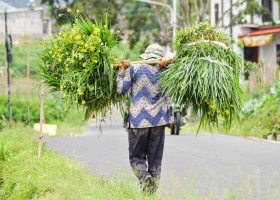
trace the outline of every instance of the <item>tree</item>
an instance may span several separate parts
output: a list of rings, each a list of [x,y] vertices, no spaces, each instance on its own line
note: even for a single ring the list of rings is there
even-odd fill
[[[68,0],[64,0],[65,6],[73,9],[77,9],[86,14],[91,18],[101,20],[105,19],[106,14],[112,25],[116,25],[118,21],[118,17],[122,10],[122,9],[126,3],[133,1],[131,0],[101,0],[103,1],[97,0],[73,0],[75,1]],[[60,5],[60,0],[41,0],[41,5],[48,5],[49,7],[49,11],[51,16],[58,19],[58,16],[60,13],[64,13],[67,8],[61,8]]]
[[[51,16],[57,19],[57,23],[60,25],[67,22],[67,18],[59,18],[58,15],[62,13],[66,13],[68,7],[76,10],[77,9],[86,14],[92,19],[96,19],[101,20],[105,19],[106,14],[112,26],[118,27],[122,27],[122,32],[128,33],[129,37],[130,49],[142,38],[145,38],[145,43],[149,43],[152,40],[161,44],[165,45],[172,42],[172,22],[170,21],[171,15],[170,10],[165,7],[132,0],[64,0],[66,7],[59,6],[60,0],[41,0],[41,3],[49,6]],[[205,21],[208,13],[208,5],[211,0],[177,0],[178,5],[177,8],[177,19],[179,26],[183,26],[190,25],[197,21],[198,22]],[[172,5],[173,0],[152,0]]]
[[[231,15],[229,14],[233,14],[232,15],[231,23],[227,26],[231,26],[239,24],[244,24],[248,23],[247,18],[246,20],[245,16],[251,16],[251,22],[249,23],[254,23],[253,20],[253,16],[255,15],[260,17],[264,20],[262,21],[270,22],[274,25],[275,23],[268,8],[265,7],[261,5],[257,2],[253,0],[240,0],[238,1],[232,5],[232,9],[231,8],[226,11],[225,13]],[[232,11],[233,10],[239,10],[237,14],[231,13]],[[241,10],[240,11],[240,7],[243,7],[245,4],[245,9]],[[280,0],[276,0],[279,1],[280,3]]]

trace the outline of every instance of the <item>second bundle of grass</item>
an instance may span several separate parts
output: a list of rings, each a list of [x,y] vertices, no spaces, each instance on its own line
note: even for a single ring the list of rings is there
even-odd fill
[[[239,117],[241,110],[243,91],[239,83],[242,67],[241,57],[230,48],[230,39],[226,34],[217,31],[207,23],[200,23],[200,24],[184,28],[177,32],[176,40],[174,44],[174,48],[177,52],[177,56],[175,62],[169,66],[167,70],[162,75],[162,81],[167,94],[173,102],[179,104],[192,105],[194,114],[200,112],[201,120],[201,124],[212,126],[217,125],[219,120],[224,121],[227,128],[229,128],[232,117]]]

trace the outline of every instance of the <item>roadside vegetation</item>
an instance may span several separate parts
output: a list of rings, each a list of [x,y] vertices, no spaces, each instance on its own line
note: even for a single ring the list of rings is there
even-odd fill
[[[276,82],[278,83],[265,85],[257,90],[253,91],[247,93],[245,102],[242,109],[243,115],[239,122],[237,119],[233,121],[231,129],[228,133],[224,130],[223,123],[219,123],[219,127],[212,130],[212,133],[217,133],[228,134],[238,136],[251,137],[255,137],[265,139],[270,135],[275,138],[276,135],[280,134],[280,82]],[[188,121],[186,125],[182,127],[181,132],[184,133],[194,133],[197,129],[199,125],[199,122]],[[211,131],[207,128],[201,128],[200,133],[207,133]]]
[[[260,90],[249,93],[247,100],[244,105],[243,110],[243,117],[240,124],[236,123],[234,124],[230,134],[235,135],[245,136],[249,136],[267,139],[267,136],[270,135],[276,139],[275,136],[280,133],[280,82],[279,82],[272,85],[268,85],[260,89]]]
[[[43,148],[42,157],[39,163],[37,159],[38,145],[37,141],[33,139],[34,131],[29,136],[27,128],[17,127],[9,129],[7,128],[0,132],[0,200],[13,199],[65,199],[69,200],[86,199],[156,199],[156,197],[146,197],[141,194],[135,180],[125,177],[113,177],[107,180],[96,176],[86,170],[80,165],[50,150]]]
[[[28,55],[30,55],[29,60],[30,70],[31,68],[30,75],[34,74],[33,70],[32,72],[33,67],[39,64],[39,58],[36,53],[41,51],[40,41],[31,41],[28,40],[24,41],[14,41],[13,45],[12,56],[12,61],[10,64],[10,73],[12,78],[22,78],[26,77],[27,73],[28,57]],[[5,66],[5,57],[3,53],[3,56],[0,56],[0,66]],[[5,52],[5,46],[2,42],[2,44],[0,44],[0,52]],[[1,72],[0,75],[1,77]]]
[[[214,199],[223,200],[254,199],[247,192],[251,190],[250,185],[242,185],[236,189],[229,189],[218,196],[209,194],[206,196],[201,194],[192,188],[180,188],[185,195],[178,197],[171,197],[167,194],[150,196],[144,196],[139,189],[135,176],[129,176],[125,173],[120,172],[116,175],[106,179],[86,170],[83,166],[51,150],[46,149],[43,145],[41,161],[38,161],[38,143],[36,139],[37,132],[31,131],[29,135],[27,127],[18,125],[17,127],[4,128],[0,133],[0,200],[7,200],[11,199],[20,200],[34,199],[41,200],[78,200],[98,200],[102,199],[115,200],[131,199],[132,200],[155,200],[159,199],[164,200],[187,199],[196,200],[210,200]],[[178,188],[175,183],[174,187]],[[173,187],[172,183],[169,187]]]

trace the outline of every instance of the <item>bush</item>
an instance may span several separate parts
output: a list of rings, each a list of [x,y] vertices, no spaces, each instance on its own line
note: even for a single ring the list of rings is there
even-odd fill
[[[12,109],[12,120],[16,122],[21,122],[26,124],[30,123],[28,121],[28,107],[29,105],[30,117],[30,122],[33,127],[33,123],[38,123],[40,120],[40,100],[38,99],[25,98],[17,97],[12,97],[12,103],[11,101]],[[65,117],[67,113],[67,109],[66,109],[64,104],[54,99],[46,99],[44,102],[44,111],[45,121],[46,123],[50,123],[55,120],[63,120]],[[8,112],[8,98],[5,96],[0,96],[0,116],[2,116],[3,115],[7,120],[9,115]]]

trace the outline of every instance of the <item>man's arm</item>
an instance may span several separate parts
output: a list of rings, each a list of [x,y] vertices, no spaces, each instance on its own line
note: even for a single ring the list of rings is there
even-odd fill
[[[125,69],[130,65],[130,61],[129,60],[120,61],[122,62],[122,64],[119,68],[119,73],[117,77],[116,84],[117,82],[117,93],[120,94],[125,94],[126,91],[131,88],[132,84],[133,73],[134,69],[132,65],[129,69],[128,69],[126,74],[124,74]]]

